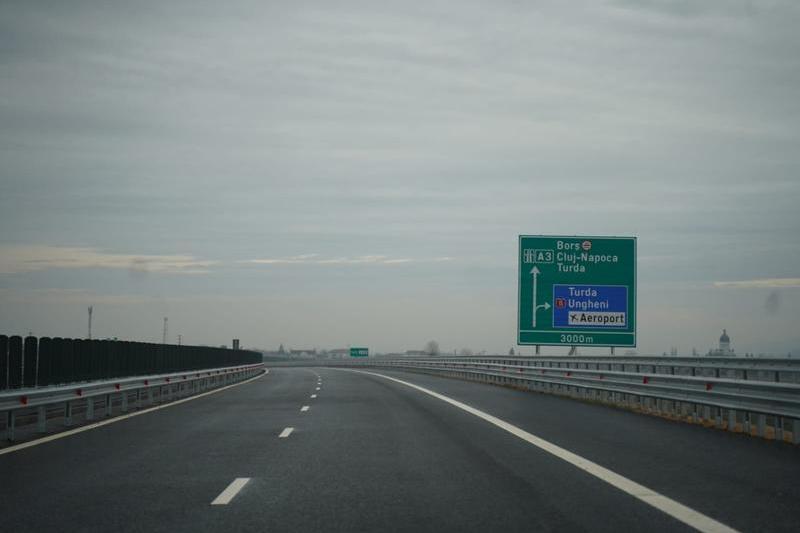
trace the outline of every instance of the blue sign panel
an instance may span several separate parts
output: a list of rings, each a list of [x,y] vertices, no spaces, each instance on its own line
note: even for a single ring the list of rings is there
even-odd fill
[[[562,285],[554,284],[553,289],[553,325],[558,328],[605,329],[625,329],[628,325],[628,287],[624,286],[600,285]]]

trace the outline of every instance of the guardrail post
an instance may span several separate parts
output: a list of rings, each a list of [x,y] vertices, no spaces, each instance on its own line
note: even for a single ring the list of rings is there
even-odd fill
[[[86,419],[89,420],[93,420],[94,418],[94,398],[90,397],[91,398],[87,398],[86,413]]]
[[[122,391],[121,394],[121,411],[123,412],[127,412],[128,410],[128,395],[126,391]]]
[[[766,433],[766,414],[757,414],[757,433],[759,437],[764,437]]]
[[[800,444],[800,419],[792,419],[792,442],[796,445]]]
[[[153,392],[151,387],[148,387],[147,392],[148,404],[151,405],[153,404]]]
[[[68,427],[72,425],[73,421],[72,414],[72,402],[68,400],[65,404],[64,425]]]
[[[723,426],[722,417],[722,409],[716,406],[715,411],[715,427],[720,428],[724,427]]]
[[[111,416],[113,412],[113,408],[111,395],[106,393],[105,398],[105,415],[107,416]]]
[[[12,409],[7,412],[6,430],[7,428],[7,439],[13,442],[15,438],[15,413]],[[793,427],[793,434],[797,434],[796,428],[797,424],[795,420]]]
[[[40,433],[46,433],[46,406],[42,405],[37,408],[37,431]]]
[[[750,420],[751,416],[749,412],[744,412],[744,423],[743,421],[744,432],[748,434],[749,436],[751,433],[751,422]]]
[[[136,389],[135,393],[136,395],[135,405],[136,409],[140,409],[141,407],[141,389]]]
[[[784,421],[783,417],[779,416],[775,416],[775,420],[774,424],[775,430],[775,439],[779,441],[784,441]]]
[[[736,429],[736,411],[733,409],[729,409],[728,412],[728,428],[727,426],[728,431],[735,431]]]

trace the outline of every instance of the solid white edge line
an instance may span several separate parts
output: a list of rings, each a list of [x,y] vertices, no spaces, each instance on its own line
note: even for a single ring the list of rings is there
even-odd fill
[[[236,478],[229,484],[227,488],[222,491],[211,503],[211,505],[227,505],[250,480],[252,478]]]
[[[674,518],[702,532],[713,533],[738,533],[734,529],[670,498],[567,450],[485,412],[426,388],[399,379],[374,372],[335,368],[339,370],[376,376],[404,385],[445,402],[484,420],[553,455]]]
[[[148,408],[142,410],[83,426],[70,430],[39,438],[34,440],[0,449],[0,455],[6,454],[49,442],[70,436],[79,433],[104,426],[144,414],[187,402],[196,399],[223,391],[233,387],[245,384],[260,378],[267,374],[268,371],[241,382],[229,385],[193,396],[173,401],[169,403]]]
[[[283,430],[279,436],[279,438],[286,438],[294,431],[294,427],[288,427]]]
[[[308,405],[304,405],[306,406],[301,407],[300,411],[303,412],[305,412],[309,410],[309,406]]]

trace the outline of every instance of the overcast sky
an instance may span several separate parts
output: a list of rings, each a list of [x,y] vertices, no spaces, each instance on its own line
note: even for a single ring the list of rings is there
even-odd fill
[[[638,352],[709,350],[726,327],[737,352],[800,353],[800,4],[794,1],[444,2],[49,2],[0,2],[0,329],[3,333],[85,336],[87,305],[95,305],[95,336],[160,341],[163,316],[169,316],[170,340],[194,344],[224,344],[239,336],[245,346],[327,348],[366,345],[376,351],[420,349],[432,338],[444,348],[505,352],[516,343],[517,241],[518,234],[635,235],[639,240]]]

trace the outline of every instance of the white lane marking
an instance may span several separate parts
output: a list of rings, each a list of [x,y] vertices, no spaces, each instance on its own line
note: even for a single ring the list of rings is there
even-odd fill
[[[317,388],[314,390],[319,391],[321,390],[321,387],[315,387]]]
[[[279,438],[286,438],[294,431],[294,427],[288,427],[283,430],[279,436]]]
[[[317,395],[316,394],[313,394],[309,397],[313,399],[317,398]]]
[[[242,382],[229,385],[210,391],[205,392],[194,396],[178,400],[162,405],[152,407],[110,419],[94,423],[70,430],[1,449],[0,450],[0,455],[10,453],[63,438],[79,433],[107,425],[172,406],[177,405],[226,390],[230,388],[245,384],[260,378],[269,373],[268,369],[266,372]]]
[[[301,407],[300,411],[303,412],[305,412],[309,410],[309,406],[308,405],[304,405],[306,406]]]
[[[227,505],[238,493],[250,480],[250,478],[237,478],[231,482],[229,486],[212,501],[210,505]]]
[[[441,394],[414,384],[392,377],[373,372],[345,369],[335,369],[381,377],[409,387],[443,401],[486,421],[551,454],[678,520],[701,532],[716,533],[738,533],[734,529],[674,500],[580,456],[487,413]]]

